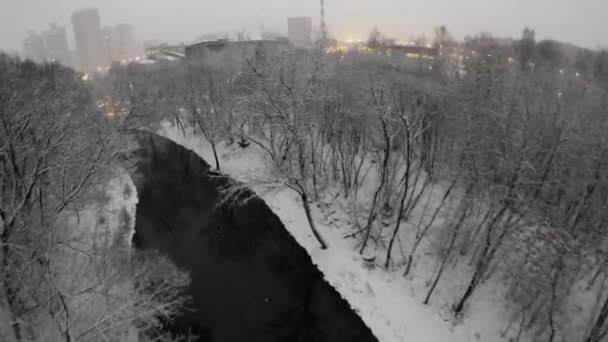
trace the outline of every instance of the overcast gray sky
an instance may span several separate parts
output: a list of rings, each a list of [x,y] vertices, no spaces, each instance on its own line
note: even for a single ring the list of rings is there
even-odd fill
[[[537,38],[552,38],[571,42],[588,47],[608,46],[608,26],[604,18],[608,12],[608,0],[326,0],[327,23],[332,35],[341,38],[350,36],[364,38],[372,27],[376,26],[385,34],[399,38],[425,33],[430,37],[434,26],[444,24],[458,38],[481,31],[490,32],[497,36],[519,36],[524,26],[529,25],[537,31]],[[263,25],[267,29],[286,31],[286,17],[291,16],[311,16],[318,27],[319,0],[68,0],[0,0],[0,50],[20,51],[22,40],[29,29],[42,30],[54,21],[66,26],[71,37],[72,28],[69,15],[76,9],[87,7],[97,7],[100,11],[102,24],[130,23],[134,25],[139,39],[155,39],[172,42],[190,41],[204,33],[225,32],[232,33],[243,28],[255,35]]]

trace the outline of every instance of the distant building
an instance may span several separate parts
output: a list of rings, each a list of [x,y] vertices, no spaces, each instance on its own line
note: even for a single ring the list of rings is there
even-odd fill
[[[226,33],[217,32],[219,33],[210,33],[204,34],[198,37],[197,41],[201,42],[206,41],[214,41],[224,39],[228,39],[229,35]]]
[[[143,45],[144,49],[145,49],[160,45],[158,44],[160,43],[156,40],[152,39],[153,40],[143,40]]]
[[[37,63],[44,63],[47,59],[47,55],[43,37],[35,32],[30,30],[27,37],[23,42],[23,48],[25,57]]]
[[[174,45],[169,45],[166,43],[161,43],[160,45],[150,46],[145,47],[145,54],[147,58],[152,59],[158,56],[165,55],[173,55],[177,57],[185,57],[185,51],[186,47],[184,44]]]
[[[394,54],[397,53],[401,53],[408,57],[418,59],[418,58],[429,59],[435,59],[438,55],[438,48],[434,47],[421,46],[413,45],[396,45],[391,45],[381,48],[384,50],[389,51]]]
[[[59,26],[55,23],[52,23],[47,31],[43,32],[42,35],[46,51],[46,57],[48,62],[56,62],[68,66],[72,66],[72,58],[68,43],[66,31],[64,27]]]
[[[103,47],[106,58],[110,63],[120,60],[117,59],[118,51],[118,40],[115,35],[113,27],[109,26],[106,26],[101,29],[101,33],[103,38]]]
[[[293,17],[288,19],[288,39],[290,43],[297,47],[307,47],[311,46],[312,24],[312,19],[309,17]]]
[[[82,70],[90,72],[105,67],[108,63],[107,53],[104,53],[104,46],[102,34],[100,26],[100,17],[97,9],[83,9],[72,14],[72,21],[76,45],[76,51],[78,58],[78,65]]]
[[[258,57],[274,55],[278,55],[282,51],[289,48],[289,42],[286,40],[258,40],[236,41],[230,41],[226,39],[222,39],[216,41],[196,43],[185,47],[185,55],[189,58],[196,58],[200,59],[205,58],[211,54],[226,51],[231,51],[249,57]]]
[[[126,24],[121,24],[117,25],[104,27],[102,31],[104,46],[104,48],[108,61],[113,62],[126,62],[131,60],[136,57],[137,53],[134,30],[133,26]]]
[[[122,58],[122,59],[129,58],[134,58],[138,53],[137,44],[135,35],[135,31],[133,26],[129,24],[120,24],[116,26],[116,31],[118,34],[120,42],[119,52]]]

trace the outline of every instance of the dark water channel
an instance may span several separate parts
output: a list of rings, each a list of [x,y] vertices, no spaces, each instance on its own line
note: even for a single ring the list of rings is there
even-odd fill
[[[164,138],[148,133],[136,133],[139,147],[130,157],[136,164],[130,172],[136,185],[139,198],[137,207],[134,243],[137,248],[158,250],[191,275],[189,294],[192,298],[191,310],[187,310],[171,325],[174,331],[183,332],[190,331],[197,335],[200,341],[242,342],[267,341],[378,341],[370,330],[342,297],[324,278],[304,248],[299,245],[263,200],[255,198],[246,202],[222,201],[223,195],[220,191],[230,182],[228,178],[211,170],[209,164],[194,153]],[[242,196],[253,194],[248,190]]]

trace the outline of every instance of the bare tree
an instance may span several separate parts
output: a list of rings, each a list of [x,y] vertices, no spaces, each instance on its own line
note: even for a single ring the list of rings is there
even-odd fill
[[[141,275],[125,274],[124,260],[109,260],[110,250],[95,256],[98,240],[93,234],[75,235],[78,230],[69,220],[92,203],[98,202],[100,197],[99,188],[115,175],[112,164],[124,141],[117,134],[116,129],[97,112],[89,91],[73,71],[52,64],[40,66],[0,54],[0,76],[6,84],[0,91],[0,229],[0,284],[10,317],[7,327],[16,341],[51,339],[68,341],[87,340],[102,340],[102,336],[122,336],[136,321],[149,319],[180,307],[176,297],[163,298],[164,288],[159,288],[158,297],[151,297],[131,287],[134,279],[143,279]],[[95,316],[95,321],[84,318],[86,309],[100,308],[92,305],[102,298],[113,303],[102,316]],[[117,294],[129,298],[129,302],[114,301]],[[122,273],[117,279],[110,272]],[[85,333],[89,329],[94,336]]]
[[[315,192],[316,180],[315,168],[311,168],[312,160],[317,159],[315,139],[319,137],[313,133],[316,126],[308,112],[314,105],[315,88],[319,81],[319,65],[309,59],[310,64],[306,63],[299,51],[294,51],[284,56],[276,56],[277,66],[272,68],[262,60],[248,60],[249,71],[256,77],[260,91],[253,99],[251,108],[259,108],[263,120],[258,122],[259,126],[258,131],[264,140],[260,140],[250,134],[249,139],[268,153],[280,174],[289,175],[285,184],[299,195],[312,232],[323,249],[328,248],[326,243],[316,228],[309,203],[311,198],[310,194]],[[276,153],[275,142],[277,138],[281,141],[280,154]]]

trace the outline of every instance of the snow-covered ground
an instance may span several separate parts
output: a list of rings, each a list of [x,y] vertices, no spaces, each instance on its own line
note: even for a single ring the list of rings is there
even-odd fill
[[[217,146],[222,172],[251,186],[269,205],[300,244],[305,247],[326,278],[350,303],[382,342],[413,341],[443,342],[448,341],[505,341],[509,338],[502,333],[508,323],[507,308],[499,284],[488,284],[479,288],[464,318],[456,324],[449,313],[449,306],[462,291],[467,274],[459,268],[449,267],[429,306],[422,303],[434,270],[433,254],[420,247],[418,255],[423,257],[415,258],[416,269],[406,278],[402,277],[403,268],[387,271],[380,266],[385,260],[377,260],[370,264],[357,253],[355,240],[343,238],[352,232],[349,217],[342,205],[329,194],[325,200],[321,200],[313,206],[314,216],[319,229],[329,245],[329,249],[321,250],[311,232],[298,196],[286,187],[269,188],[261,184],[268,178],[269,171],[264,153],[253,145],[241,150],[237,145],[227,146],[222,143]],[[164,122],[159,131],[160,134],[195,152],[209,163],[214,164],[213,154],[209,143],[200,135],[187,131],[185,135],[178,129]]]

